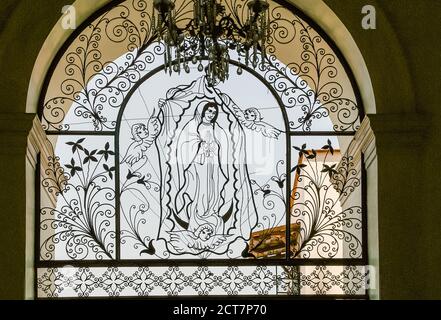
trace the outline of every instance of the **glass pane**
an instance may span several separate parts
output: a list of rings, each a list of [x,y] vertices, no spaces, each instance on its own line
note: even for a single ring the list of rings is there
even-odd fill
[[[317,296],[330,295],[335,296],[364,297],[368,286],[370,277],[368,268],[363,266],[245,266],[191,267],[103,267],[77,268],[68,266],[61,268],[42,268],[37,271],[38,298],[47,298],[62,297],[66,298],[79,297],[134,297],[149,296],[153,297],[170,296],[212,296],[287,295],[293,297],[303,295],[313,295]]]
[[[232,76],[229,81],[215,89],[208,87],[206,79],[197,72],[171,76],[159,73],[149,79],[134,92],[124,109],[119,134],[122,247],[122,257],[126,259],[176,259],[263,258],[282,258],[285,253],[286,213],[287,188],[286,183],[286,139],[283,116],[274,97],[257,78],[246,72],[240,76]]]
[[[45,92],[40,114],[43,127],[50,134],[53,156],[42,160],[40,203],[40,253],[37,283],[39,297],[77,297],[197,295],[306,295],[365,296],[367,268],[353,265],[355,259],[365,261],[363,230],[362,156],[351,143],[360,123],[361,110],[351,78],[333,45],[301,14],[291,11],[276,1],[269,0],[269,39],[267,64],[253,67],[234,51],[230,53],[229,79],[210,87],[204,77],[207,61],[202,58],[189,62],[189,70],[163,73],[164,46],[152,31],[152,2],[127,0],[111,6],[80,32],[56,61]],[[244,25],[248,0],[222,0],[227,12],[238,25]],[[183,29],[191,18],[192,0],[176,0],[177,23]],[[254,259],[267,259],[268,266],[250,266]],[[89,265],[75,260],[94,260]],[[170,266],[182,262],[186,267]]]
[[[354,137],[348,136],[337,136],[333,137],[292,137],[291,141],[293,146],[292,161],[291,225],[296,235],[292,242],[293,258],[361,258],[363,253],[362,231],[363,229],[361,175],[361,154],[357,153],[354,154],[350,143]]]
[[[97,136],[49,136],[50,143],[56,146],[54,152],[55,156],[42,160],[44,169],[41,176],[40,244],[40,260],[54,260],[113,259],[115,255],[115,177],[114,148],[113,137]]]
[[[171,296],[242,295],[275,295],[277,291],[277,267],[254,266],[246,267],[225,266],[221,267],[137,267],[107,268],[77,268],[69,267],[54,269],[38,269],[38,297],[76,297],[139,296]]]
[[[305,295],[364,295],[369,286],[369,280],[371,276],[369,273],[369,268],[362,266],[325,266],[304,266],[300,268],[300,294]]]

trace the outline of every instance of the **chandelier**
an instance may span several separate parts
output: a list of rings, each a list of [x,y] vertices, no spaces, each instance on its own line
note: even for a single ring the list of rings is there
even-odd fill
[[[174,0],[153,0],[153,23],[152,28],[157,35],[159,41],[165,45],[164,60],[165,71],[170,73],[175,72],[179,73],[183,70],[188,73],[190,72],[190,63],[197,64],[200,72],[205,71],[208,82],[212,84],[225,81],[229,76],[229,66],[230,52],[235,50],[239,57],[244,57],[247,67],[251,64],[254,69],[258,66],[258,60],[263,66],[266,56],[265,49],[269,35],[269,17],[267,13],[269,6],[266,0],[252,0],[248,1],[245,21],[234,20],[226,11],[220,0],[193,0],[193,16],[183,28],[178,27]],[[238,67],[237,73],[242,74],[242,68]],[[205,60],[207,65],[202,65]]]

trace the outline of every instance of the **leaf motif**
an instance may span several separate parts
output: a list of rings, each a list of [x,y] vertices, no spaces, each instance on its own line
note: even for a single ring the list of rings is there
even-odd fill
[[[300,175],[301,173],[301,169],[305,168],[308,165],[302,164],[300,164],[296,166],[291,169],[291,173],[292,172],[296,171],[297,175]]]
[[[133,178],[134,177],[135,177],[137,176],[130,171],[132,170],[128,170],[128,175],[127,173],[126,179],[129,180]]]
[[[313,151],[313,152],[307,156],[307,159],[312,159],[316,158],[316,154],[314,150]]]
[[[284,185],[284,181],[286,180],[280,180],[278,181],[277,181],[279,188],[283,189]]]
[[[140,254],[140,255],[144,253],[148,254],[149,255],[154,255],[156,251],[156,250],[153,245],[153,241],[152,239],[149,243],[148,248],[141,251]]]
[[[145,176],[143,176],[143,177],[137,180],[137,184],[140,184],[145,186],[146,184],[144,178],[145,180]]]

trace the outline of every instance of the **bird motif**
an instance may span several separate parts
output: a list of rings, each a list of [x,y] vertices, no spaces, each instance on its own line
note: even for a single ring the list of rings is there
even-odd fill
[[[145,153],[152,144],[158,135],[161,127],[160,122],[158,118],[153,116],[148,121],[147,125],[140,123],[133,125],[131,129],[132,139],[133,141],[128,148],[125,155],[120,163],[126,163],[133,166],[143,158],[145,157]]]
[[[281,131],[275,128],[269,124],[263,121],[263,119],[258,109],[256,108],[249,108],[244,111],[235,105],[234,104],[233,110],[240,123],[249,129],[257,132],[261,132],[265,137],[271,138],[278,139],[279,135],[280,135]]]

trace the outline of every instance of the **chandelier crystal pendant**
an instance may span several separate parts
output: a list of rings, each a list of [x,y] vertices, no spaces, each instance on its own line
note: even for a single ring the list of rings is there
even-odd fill
[[[251,64],[253,68],[257,68],[259,59],[263,66],[266,58],[266,46],[270,32],[270,24],[268,12],[269,6],[266,0],[251,0],[247,2],[246,21],[239,21],[238,18],[234,19],[226,11],[220,0],[193,0],[193,16],[186,26],[179,28],[178,24],[174,0],[153,0],[154,11],[152,28],[157,35],[158,40],[165,45],[164,59],[165,71],[171,74],[175,72],[179,73],[183,70],[190,73],[190,62],[198,65],[198,71],[205,71],[209,83],[214,84],[225,81],[229,76],[229,68],[230,52],[235,49],[239,57],[244,57],[247,67]],[[243,70],[239,67],[236,73],[241,74]],[[203,65],[205,59],[208,64]]]

